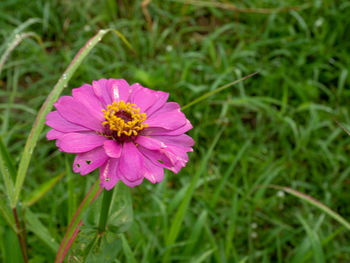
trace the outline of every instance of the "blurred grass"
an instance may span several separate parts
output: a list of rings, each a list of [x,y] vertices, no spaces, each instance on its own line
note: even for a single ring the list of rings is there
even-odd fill
[[[131,82],[138,82],[150,88],[171,92],[171,99],[185,105],[207,92],[258,70],[258,75],[220,93],[186,110],[186,114],[195,127],[190,133],[196,140],[195,151],[191,154],[189,165],[177,175],[168,172],[164,182],[156,185],[146,183],[132,190],[135,220],[131,228],[123,237],[123,248],[117,255],[119,262],[161,262],[166,254],[171,262],[246,262],[346,262],[350,261],[349,232],[339,230],[339,224],[313,207],[281,192],[256,186],[271,184],[287,186],[314,197],[349,220],[350,216],[349,146],[350,138],[332,119],[338,120],[345,128],[350,127],[349,107],[350,31],[350,5],[348,1],[335,0],[285,1],[220,1],[240,8],[259,8],[280,9],[307,4],[308,8],[263,14],[251,11],[242,13],[205,4],[201,7],[174,1],[151,1],[146,7],[151,19],[151,28],[147,24],[140,1],[112,0],[101,1],[35,0],[6,0],[0,2],[0,54],[4,53],[13,34],[29,19],[39,19],[39,23],[30,24],[25,30],[37,34],[42,40],[46,53],[35,39],[27,38],[10,54],[3,68],[0,81],[1,135],[17,165],[36,113],[59,77],[82,45],[100,29],[112,27],[124,34],[137,53],[128,50],[116,36],[110,35],[93,51],[70,82],[65,94],[70,94],[70,89],[103,77],[124,78]],[[59,242],[62,238],[76,200],[81,200],[96,176],[97,172],[83,177],[76,175],[66,176],[41,199],[31,207],[31,212],[46,228],[41,236],[32,232],[28,233],[29,255],[33,262],[47,262],[56,256],[48,244],[50,237]],[[66,172],[65,165],[67,155],[71,164],[73,155],[59,153],[53,142],[46,142],[43,133],[35,152],[24,187],[25,196],[52,178]],[[220,127],[225,127],[203,173],[197,182],[170,255],[166,246],[173,220],[195,173],[199,170],[210,146]],[[2,259],[7,256],[9,247],[4,240],[9,234],[9,228],[0,228],[0,246]],[[0,218],[0,226],[7,224]]]

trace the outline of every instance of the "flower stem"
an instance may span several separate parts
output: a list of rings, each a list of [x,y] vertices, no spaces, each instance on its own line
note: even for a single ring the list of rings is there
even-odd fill
[[[18,231],[17,235],[19,242],[22,254],[23,260],[26,263],[28,262],[28,258],[27,254],[25,238],[24,231],[21,227],[16,208],[14,208],[12,209],[14,217]]]
[[[105,231],[106,225],[108,218],[109,211],[113,195],[114,189],[113,187],[110,191],[104,190],[104,193],[101,208],[99,223],[98,230],[99,234],[103,234]]]

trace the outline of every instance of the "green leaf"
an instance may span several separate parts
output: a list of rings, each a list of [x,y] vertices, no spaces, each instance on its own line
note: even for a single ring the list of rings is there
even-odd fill
[[[128,230],[131,225],[133,221],[133,213],[132,200],[130,192],[130,188],[120,181],[116,186],[115,193],[112,202],[112,206],[110,210],[111,211],[108,220],[108,227],[111,232],[118,233],[122,233]]]
[[[17,236],[10,228],[5,228],[4,239],[7,242],[4,242],[4,254],[3,256],[4,262],[22,263],[23,261],[22,255]]]
[[[94,253],[90,253],[87,258],[85,262],[88,263],[101,263],[99,262],[110,263],[115,262],[115,260],[122,247],[122,242],[119,234],[117,234],[109,232],[100,237],[101,240],[97,251],[97,253],[95,249],[90,250],[96,252]]]
[[[115,252],[111,251],[109,253],[105,247],[110,247],[111,244],[122,245],[123,250],[127,249],[126,243],[122,244],[121,236],[120,234],[128,230],[133,220],[133,216],[132,201],[130,192],[130,188],[120,181],[115,187],[111,203],[110,214],[109,214],[105,232],[100,235],[97,227],[100,217],[101,208],[103,201],[101,198],[90,206],[82,219],[84,226],[80,227],[81,230],[73,248],[72,254],[82,262],[97,262],[99,256],[100,258],[100,262],[111,262],[110,259]]]
[[[18,232],[13,216],[11,212],[7,206],[4,200],[2,199],[0,199],[0,211],[2,216],[15,233],[17,233]]]
[[[36,202],[42,197],[59,182],[64,175],[64,173],[61,174],[53,178],[42,184],[29,194],[25,200],[23,201],[23,205],[28,207],[32,205]]]
[[[106,262],[104,263],[114,262],[117,255],[120,251],[122,247],[122,242],[120,234],[118,234],[111,232],[104,232],[103,235],[99,235],[96,227],[90,225],[86,226],[82,226],[77,239],[69,256],[73,256],[79,262],[88,262],[93,263]]]
[[[25,217],[27,224],[26,226],[28,230],[32,232],[44,242],[52,251],[52,252],[56,253],[59,247],[59,245],[56,241],[51,235],[48,230],[41,222],[37,216],[38,215],[34,214],[28,207],[25,212]]]
[[[115,33],[119,36],[122,36],[119,32],[115,30],[108,29],[106,30],[99,30],[97,34],[86,42],[86,44],[79,51],[69,65],[62,76],[60,78],[55,86],[46,99],[39,112],[32,128],[29,136],[27,140],[19,166],[15,185],[15,189],[13,195],[11,195],[10,201],[11,207],[16,207],[19,197],[25,178],[31,158],[37,142],[41,133],[43,129],[46,115],[51,111],[53,104],[59,97],[63,90],[67,85],[69,81],[84,59],[102,38],[106,34],[111,31]],[[125,42],[128,47],[130,44],[124,37],[120,38]]]

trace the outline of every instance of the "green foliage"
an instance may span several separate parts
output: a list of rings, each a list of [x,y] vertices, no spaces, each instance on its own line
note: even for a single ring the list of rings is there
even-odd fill
[[[121,78],[170,93],[170,99],[185,106],[206,94],[216,94],[186,109],[186,114],[194,126],[190,134],[197,141],[188,164],[177,176],[167,171],[164,182],[154,185],[148,182],[130,190],[133,201],[133,211],[118,214],[118,209],[114,208],[107,224],[111,230],[101,240],[88,239],[97,229],[100,197],[83,218],[84,224],[69,257],[73,261],[75,251],[81,251],[81,244],[99,245],[102,249],[86,255],[86,260],[93,262],[104,256],[114,262],[344,262],[350,261],[349,230],[341,227],[350,221],[349,160],[350,138],[333,120],[339,121],[345,128],[350,129],[349,98],[350,39],[349,26],[350,6],[347,1],[333,0],[318,1],[274,0],[219,1],[227,5],[216,6],[206,1],[152,1],[146,6],[153,24],[147,25],[140,1],[112,1],[0,0],[0,58],[6,58],[0,74],[1,163],[2,179],[1,183],[0,262],[20,262],[20,252],[6,193],[13,191],[13,166],[18,167],[25,144],[38,111],[57,81],[80,48],[100,29],[115,28],[132,44],[133,52],[114,34],[106,35],[79,67],[62,94],[69,95],[72,88],[102,77]],[[37,145],[26,173],[21,195],[33,201],[29,214],[24,214],[28,227],[27,237],[29,257],[33,262],[52,262],[55,257],[55,249],[62,239],[76,208],[98,177],[98,171],[82,177],[71,173],[72,155],[58,152],[53,142],[45,141],[46,128],[37,135]],[[310,202],[302,196],[285,194],[286,188],[274,189],[262,187],[272,185],[285,186],[313,197],[338,214],[332,214],[317,203]],[[256,71],[258,75],[217,93],[216,89]],[[222,133],[210,155],[209,150],[221,128]],[[129,213],[124,224],[119,224],[125,213]],[[16,42],[16,34],[24,37],[22,42]],[[229,2],[237,6],[236,11],[228,7]],[[56,180],[61,174],[65,175],[60,181]]]

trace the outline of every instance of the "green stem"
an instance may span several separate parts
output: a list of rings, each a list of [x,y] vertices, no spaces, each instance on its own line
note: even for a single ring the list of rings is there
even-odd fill
[[[99,224],[98,229],[99,234],[103,234],[105,231],[106,225],[108,218],[109,211],[113,195],[114,189],[113,187],[110,191],[104,190],[104,193],[101,208]]]

